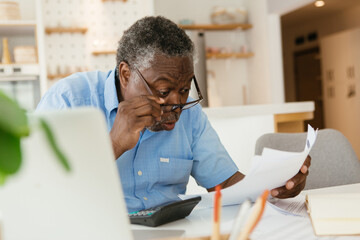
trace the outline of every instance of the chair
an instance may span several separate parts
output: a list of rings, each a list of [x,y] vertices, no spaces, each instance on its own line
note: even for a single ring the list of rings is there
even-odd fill
[[[347,184],[360,183],[360,163],[350,143],[343,134],[336,130],[330,129],[322,129],[324,130],[319,130],[316,141],[309,154],[312,158],[306,185],[304,189],[310,189],[334,186]],[[260,155],[264,147],[276,149],[285,151],[300,152],[304,150],[307,133],[269,133],[261,136],[257,141],[255,147],[255,154]]]

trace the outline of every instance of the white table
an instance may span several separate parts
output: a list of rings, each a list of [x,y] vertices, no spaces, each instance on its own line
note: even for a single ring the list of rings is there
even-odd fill
[[[194,209],[190,216],[184,219],[160,226],[156,228],[144,227],[145,226],[131,225],[136,239],[140,240],[173,237],[184,237],[207,236],[211,235],[212,223],[212,213],[213,209]],[[280,216],[266,216],[266,213],[263,218],[255,230],[251,239],[259,239],[263,240],[272,239],[276,240],[287,239],[307,239],[360,239],[360,236],[347,237],[343,236],[339,237],[316,237],[313,232],[312,226],[308,217]],[[238,212],[239,206],[228,206],[222,208],[221,225],[221,234],[229,233],[232,227],[233,221]],[[360,192],[360,184],[355,184],[303,191],[300,195],[304,197],[308,193],[341,193]]]

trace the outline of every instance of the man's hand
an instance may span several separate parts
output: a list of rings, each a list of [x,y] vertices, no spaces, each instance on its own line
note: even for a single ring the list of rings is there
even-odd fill
[[[114,152],[116,159],[120,156],[126,151],[136,146],[141,132],[145,127],[150,127],[157,121],[161,121],[161,115],[163,114],[161,109],[160,104],[165,103],[163,99],[152,96],[140,96],[131,99],[120,102],[115,120],[112,128],[110,132],[110,135]]]
[[[287,181],[286,185],[282,187],[276,188],[272,190],[271,189],[271,194],[273,197],[280,198],[288,198],[297,196],[304,188],[305,186],[307,176],[309,172],[308,170],[311,164],[311,157],[309,156],[308,155],[305,161],[298,174],[297,173],[294,177]]]

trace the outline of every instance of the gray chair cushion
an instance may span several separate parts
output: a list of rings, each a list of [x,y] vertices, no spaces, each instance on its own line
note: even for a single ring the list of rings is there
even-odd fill
[[[322,129],[324,130],[319,130],[317,139],[309,155],[310,155],[312,159],[305,189],[310,189],[348,184],[356,183],[360,183],[360,163],[351,145],[344,135],[337,130],[329,129]],[[307,133],[270,133],[262,136],[257,140],[255,148],[255,154],[260,155],[264,147],[276,149],[285,151],[300,152],[304,150]]]

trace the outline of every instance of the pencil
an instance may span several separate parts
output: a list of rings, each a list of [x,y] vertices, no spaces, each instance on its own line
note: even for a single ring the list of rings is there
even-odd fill
[[[248,212],[251,206],[251,201],[249,200],[245,200],[242,204],[237,217],[234,224],[233,223],[233,228],[230,235],[228,240],[237,240],[237,239],[240,234],[243,227],[246,222],[247,219],[246,218]]]
[[[238,240],[244,240],[248,239],[251,233],[254,229],[260,220],[262,215],[263,214],[267,198],[269,194],[269,190],[265,190],[261,196],[257,199],[255,203],[252,211],[247,221],[238,238]]]
[[[221,186],[219,185],[218,184],[215,188],[216,193],[215,191],[214,208],[214,213],[213,226],[213,230],[211,238],[211,240],[220,240],[220,226],[221,208]]]

